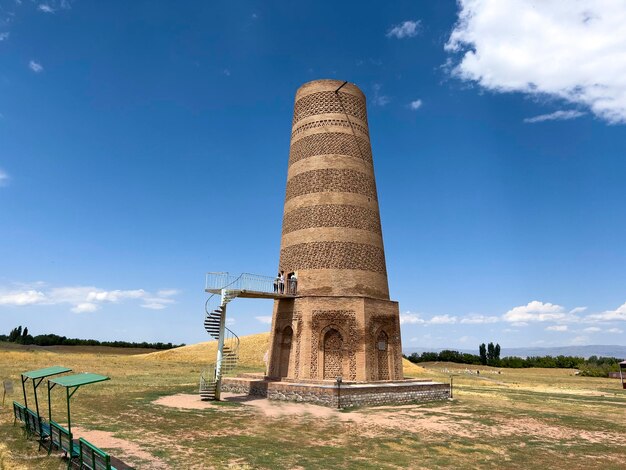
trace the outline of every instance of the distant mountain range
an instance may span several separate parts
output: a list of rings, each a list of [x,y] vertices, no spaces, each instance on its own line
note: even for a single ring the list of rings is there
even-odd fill
[[[587,345],[583,346],[536,347],[510,348],[501,348],[501,357],[511,356],[515,356],[524,358],[530,356],[556,356],[560,355],[571,356],[575,356],[587,358],[593,355],[609,357],[626,358],[626,346],[614,345]],[[444,348],[404,348],[403,352],[408,355],[416,352],[420,354],[423,352],[439,352],[446,349],[455,350],[464,353],[478,354],[478,348],[472,349]]]

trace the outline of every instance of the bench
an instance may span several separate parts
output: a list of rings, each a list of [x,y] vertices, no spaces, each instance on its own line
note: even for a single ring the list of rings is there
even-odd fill
[[[72,433],[62,426],[51,419],[50,424],[50,446],[48,452],[49,455],[52,450],[53,446],[64,452],[68,459],[68,470],[71,466],[72,460],[80,457],[80,448],[78,444],[73,441]]]
[[[83,468],[91,470],[116,470],[110,463],[110,455],[82,438],[79,438],[80,460],[80,468]]]
[[[17,421],[18,421],[24,424],[26,424],[26,408],[22,405],[19,403],[15,401],[13,401],[14,417],[14,426]]]
[[[47,440],[50,436],[50,427],[41,416],[40,416],[34,411],[28,408],[25,408],[26,414],[26,427],[27,437],[35,436],[39,442],[39,448],[41,448],[43,441]]]

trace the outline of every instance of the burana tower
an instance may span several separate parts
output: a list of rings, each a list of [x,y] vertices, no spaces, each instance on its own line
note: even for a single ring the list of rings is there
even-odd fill
[[[390,300],[374,170],[369,135],[365,96],[357,86],[335,80],[317,80],[300,86],[295,98],[278,271],[298,276],[296,297],[276,299],[274,304],[268,373],[269,377],[301,382],[325,380],[364,381],[398,380],[403,378],[398,302]]]
[[[398,302],[390,300],[382,234],[364,94],[355,85],[335,80],[318,80],[303,85],[296,92],[288,167],[278,271],[284,275],[284,279],[245,273],[237,275],[220,272],[207,273],[206,293],[212,294],[206,302],[205,330],[218,341],[216,361],[202,371],[199,393],[203,399],[219,399],[221,390],[278,400],[309,402],[332,407],[344,407],[448,399],[451,395],[450,385],[423,379],[403,379]],[[238,298],[256,298],[273,299],[274,305],[266,374],[245,373],[237,377],[228,376],[237,366],[240,340],[226,325],[227,304]]]

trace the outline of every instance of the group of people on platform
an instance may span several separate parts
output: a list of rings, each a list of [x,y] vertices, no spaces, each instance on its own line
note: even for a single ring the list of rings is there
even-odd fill
[[[288,294],[295,295],[297,290],[297,277],[294,271],[288,274],[286,280],[285,278],[284,271],[280,271],[274,281],[274,292],[282,294],[286,293]]]

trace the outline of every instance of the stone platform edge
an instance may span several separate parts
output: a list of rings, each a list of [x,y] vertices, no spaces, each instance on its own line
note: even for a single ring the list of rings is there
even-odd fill
[[[246,377],[230,377],[222,379],[222,391],[245,394],[252,396],[263,397],[273,400],[311,403],[328,407],[341,408],[364,406],[414,403],[449,399],[451,395],[450,384],[421,380],[409,381],[361,383],[357,384],[343,384],[339,387],[334,383],[319,384],[286,382]]]

